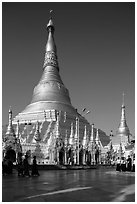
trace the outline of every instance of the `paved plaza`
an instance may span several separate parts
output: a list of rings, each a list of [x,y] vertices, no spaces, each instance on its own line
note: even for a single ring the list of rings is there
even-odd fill
[[[78,170],[49,170],[45,171],[43,170],[39,171],[40,175],[39,177],[19,178],[16,171],[14,169],[13,175],[8,175],[3,177],[2,182],[2,201],[19,202],[87,202],[124,202],[122,201],[135,202],[135,173],[131,172],[132,173],[126,172],[116,172],[114,168],[98,168],[100,169]]]

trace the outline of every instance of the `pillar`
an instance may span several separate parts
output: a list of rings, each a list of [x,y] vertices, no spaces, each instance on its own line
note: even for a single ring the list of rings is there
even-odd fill
[[[86,156],[85,152],[85,148],[83,151],[83,165],[85,165]]]
[[[75,149],[74,152],[74,164],[77,164],[77,153]]]
[[[59,153],[57,148],[56,151],[56,164],[59,164]]]
[[[64,164],[67,165],[67,153],[65,148],[64,155]]]
[[[49,150],[49,161],[50,165],[52,161],[52,152],[50,148]]]

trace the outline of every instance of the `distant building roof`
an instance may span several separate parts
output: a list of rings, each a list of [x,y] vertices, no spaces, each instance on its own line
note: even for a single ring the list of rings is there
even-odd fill
[[[106,135],[105,132],[101,131],[100,136],[99,134],[100,140],[103,146],[107,146],[109,144],[110,140],[109,136]]]

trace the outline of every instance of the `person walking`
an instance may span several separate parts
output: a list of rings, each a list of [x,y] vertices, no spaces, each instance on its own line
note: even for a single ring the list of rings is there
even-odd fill
[[[133,160],[132,172],[135,172],[135,157]]]
[[[31,175],[34,176],[39,176],[39,174],[37,166],[36,156],[33,157],[33,162]]]
[[[124,173],[126,170],[126,161],[124,157],[123,157],[121,161],[121,169]]]
[[[21,155],[18,159],[18,176],[23,176],[23,172],[24,168],[23,167],[22,157]]]
[[[8,173],[8,160],[6,156],[5,156],[2,162],[2,172],[3,176],[7,175]]]
[[[132,158],[131,160],[130,155],[128,155],[127,164],[127,171],[131,171],[132,165]]]
[[[29,169],[28,157],[29,156],[25,155],[25,159],[23,161],[23,165],[24,171],[23,175],[27,177],[29,177],[30,176]]]
[[[121,171],[121,161],[119,157],[117,159],[116,171]]]

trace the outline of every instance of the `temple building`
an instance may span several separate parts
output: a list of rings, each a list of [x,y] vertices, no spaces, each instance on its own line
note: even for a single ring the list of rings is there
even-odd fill
[[[51,16],[47,25],[48,37],[45,50],[45,56],[43,68],[43,72],[40,80],[38,84],[34,87],[31,103],[20,113],[12,120],[12,112],[10,108],[9,113],[9,123],[7,130],[3,130],[3,152],[6,153],[14,150],[16,154],[26,154],[30,155],[31,160],[35,155],[40,164],[59,164],[69,164],[67,163],[82,164],[91,163],[98,159],[101,151],[101,148],[109,143],[109,137],[101,130],[94,128],[94,126],[89,124],[89,123],[82,115],[78,113],[77,109],[72,106],[68,90],[61,79],[59,72],[59,67],[57,55],[57,50],[54,39],[54,32],[55,30],[52,18]],[[8,146],[9,141],[11,145]],[[16,133],[13,131],[16,130]]]

